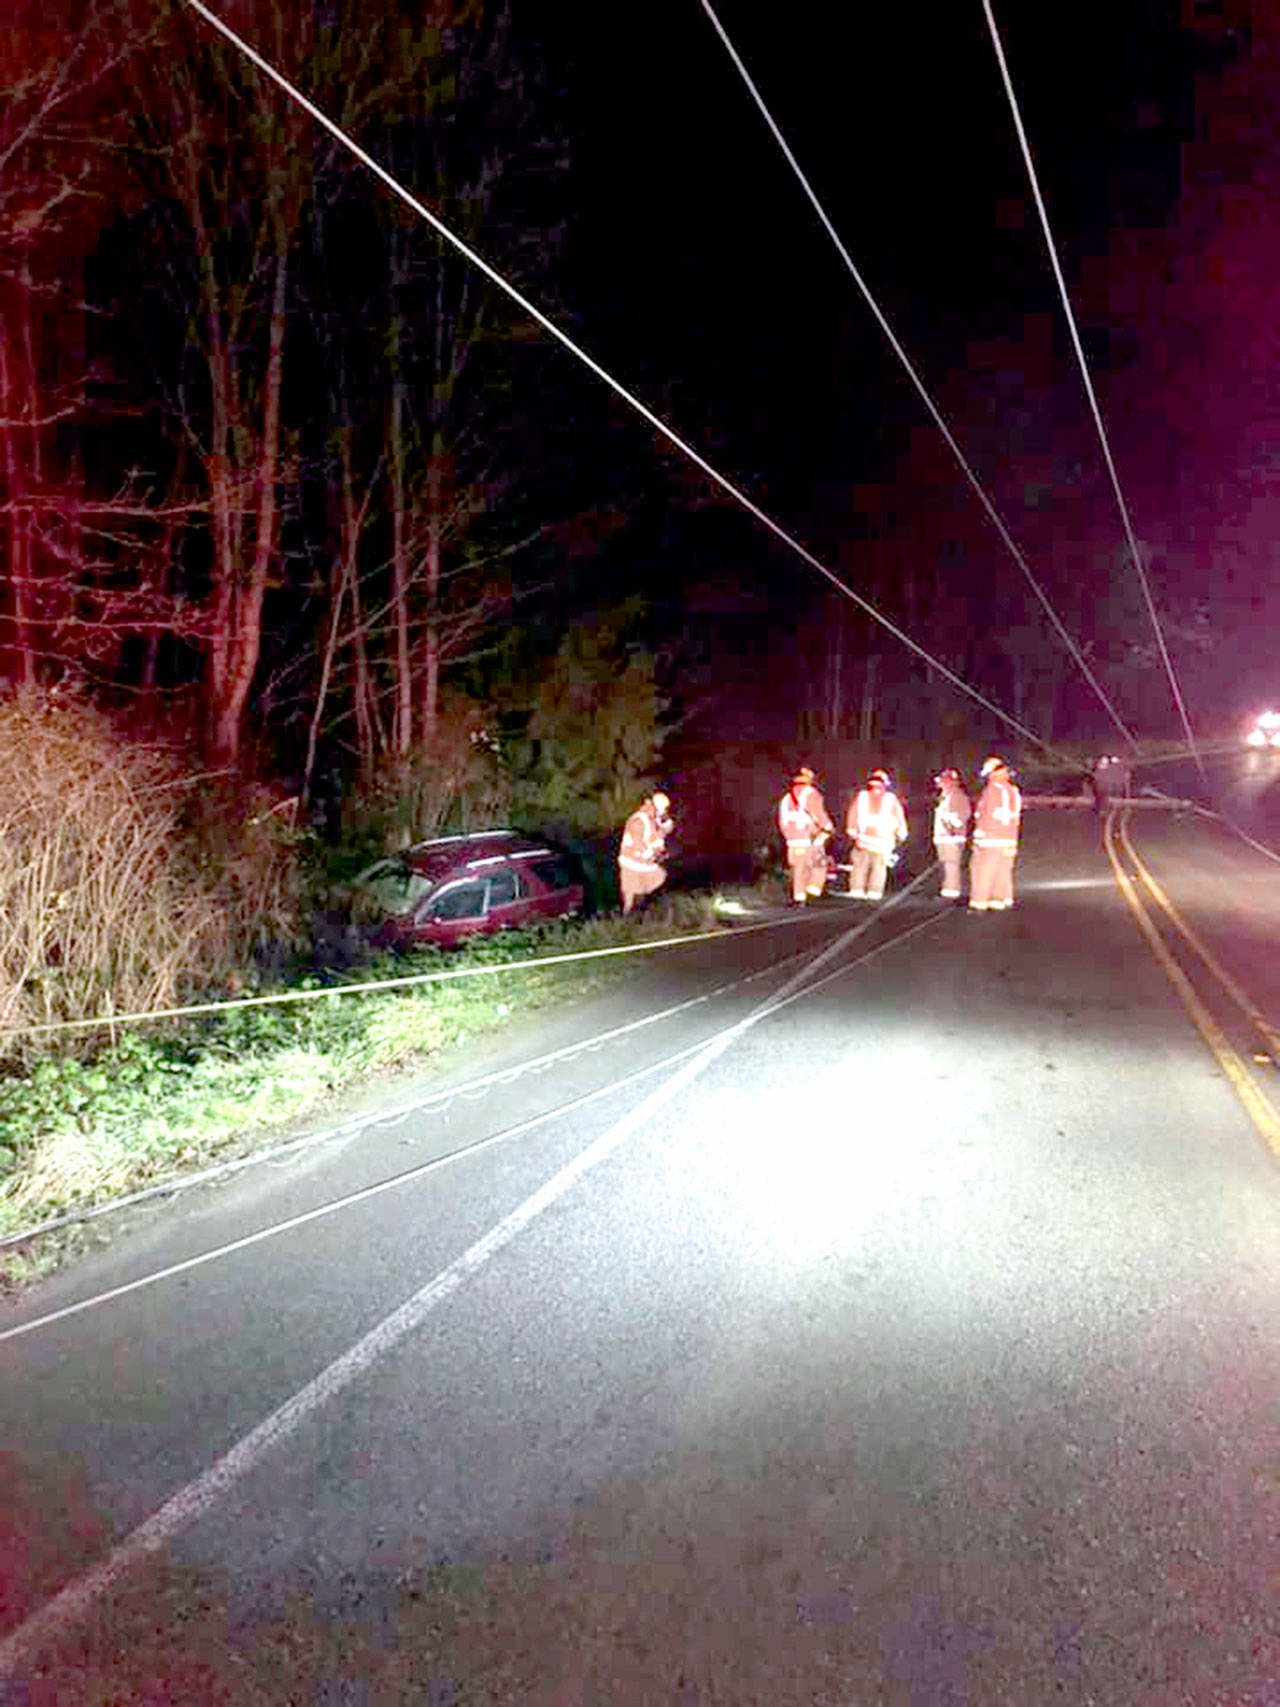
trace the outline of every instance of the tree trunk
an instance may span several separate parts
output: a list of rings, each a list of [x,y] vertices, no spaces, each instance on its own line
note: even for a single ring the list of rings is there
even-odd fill
[[[424,567],[426,578],[426,616],[423,645],[423,666],[421,688],[421,732],[424,745],[431,748],[438,734],[441,659],[441,617],[440,600],[442,541],[445,519],[444,510],[446,495],[444,473],[445,462],[443,438],[438,432],[433,438],[426,479],[428,516]]]
[[[440,531],[435,517],[429,526],[426,553],[427,594],[433,608],[427,619],[423,641],[423,666],[421,682],[421,732],[424,745],[429,748],[434,742],[438,733],[439,717],[441,642],[439,619],[435,606],[438,599],[440,575]]]
[[[395,645],[395,756],[402,761],[408,758],[413,741],[413,687],[410,644],[408,550],[403,437],[403,390],[398,371],[398,322],[396,318],[393,336],[393,392],[390,431],[391,440],[390,471],[392,494],[392,566]]]
[[[353,679],[352,694],[361,775],[366,784],[372,781],[386,747],[386,740],[378,713],[373,678],[369,662],[359,571],[359,543],[363,511],[356,501],[352,434],[348,424],[340,440],[341,482],[341,550],[344,567],[344,583],[348,589],[352,612]]]
[[[9,507],[8,517],[10,609],[5,643],[0,656],[9,658],[17,684],[28,687],[35,683],[35,663],[29,619],[29,596],[32,559],[30,536],[30,511],[22,503],[28,484],[23,442],[25,430],[20,421],[23,406],[14,377],[8,341],[0,335],[0,437],[2,441],[3,490]]]
[[[859,740],[863,743],[871,742],[875,734],[877,699],[877,683],[879,659],[877,654],[872,653],[867,656],[859,723]]]
[[[362,777],[367,784],[376,776],[380,756],[385,748],[377,707],[365,633],[359,578],[356,574],[350,584],[353,627],[353,705]]]
[[[308,744],[300,790],[303,805],[309,802],[319,736],[336,654],[345,594],[351,572],[351,551],[348,539],[344,537],[340,551],[331,569],[330,580],[330,610],[319,684],[308,731]]]
[[[247,430],[249,408],[228,370],[227,401],[231,408],[224,425],[221,480],[224,506],[231,500],[232,470],[248,485],[249,471],[234,454],[240,445],[257,460],[253,507],[254,534],[252,556],[247,565],[248,544],[226,514],[222,531],[228,548],[216,566],[219,580],[210,686],[213,712],[211,742],[213,760],[222,765],[235,765],[240,755],[245,707],[260,656],[262,608],[278,537],[278,481],[281,441],[281,402],[288,266],[287,237],[278,228],[274,284],[270,313],[268,358],[264,382],[260,434]],[[238,550],[229,546],[234,537]]]

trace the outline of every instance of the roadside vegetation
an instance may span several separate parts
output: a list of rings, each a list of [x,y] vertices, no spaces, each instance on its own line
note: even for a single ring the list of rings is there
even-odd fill
[[[344,848],[322,848],[252,793],[220,794],[171,747],[128,739],[87,705],[19,697],[0,704],[0,1239],[272,1142],[285,1123],[316,1114],[343,1089],[379,1073],[420,1066],[453,1046],[552,1002],[583,994],[622,974],[619,963],[606,959],[347,994],[342,988],[604,947],[715,927],[719,919],[712,893],[667,896],[628,920],[613,912],[491,939],[459,952],[422,951],[405,958],[334,948],[344,895],[328,874],[351,860]],[[76,1235],[0,1250],[0,1285],[14,1286],[55,1264]],[[221,1012],[137,1019],[212,1001]],[[263,995],[289,995],[288,1002],[228,1006]]]
[[[342,986],[517,962],[713,928],[720,922],[711,896],[672,895],[627,920],[616,914],[523,932],[453,952],[425,950],[404,958],[379,957],[340,977],[303,973],[280,986],[305,999],[121,1029],[115,1038],[100,1032],[89,1046],[63,1039],[33,1061],[0,1072],[0,1238],[278,1141],[284,1124],[320,1112],[343,1089],[383,1073],[420,1067],[452,1048],[541,1008],[587,994],[622,975],[622,964],[610,958],[345,995]],[[0,1251],[0,1287],[12,1288],[47,1270],[81,1241],[73,1227],[67,1236]]]

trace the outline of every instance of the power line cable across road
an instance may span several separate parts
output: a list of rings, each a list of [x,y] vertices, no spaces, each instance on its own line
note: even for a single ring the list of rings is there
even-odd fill
[[[193,1172],[169,1175],[146,1188],[112,1200],[74,1209],[0,1237],[0,1251],[28,1245],[48,1234],[182,1193],[196,1186],[213,1183],[260,1164],[278,1163],[302,1150],[328,1144],[343,1143],[369,1128],[390,1128],[430,1108],[445,1109],[458,1098],[473,1100],[497,1086],[509,1084],[524,1076],[542,1072],[699,1006],[733,989],[743,987],[788,965],[793,956],[689,999],[519,1063],[370,1114]]]
[[[236,997],[167,1008],[61,1021],[39,1022],[24,1026],[0,1026],[0,1037],[41,1036],[89,1030],[107,1030],[157,1021],[215,1016],[242,1010],[307,1003],[353,995],[374,994],[485,976],[517,972],[677,947],[793,925],[803,921],[786,918],[756,924],[594,949],[587,949],[517,961],[504,961],[424,973],[246,997]]]
[[[857,970],[875,958],[937,925],[950,914],[945,908],[933,912],[810,983],[810,976],[869,928],[871,920],[846,931],[788,978],[779,994],[766,998],[751,1015],[706,1038],[548,1110],[313,1208],[133,1280],[0,1331],[0,1344],[36,1331],[328,1217],[413,1182],[448,1165],[525,1134],[639,1082],[661,1070],[680,1066],[701,1054],[718,1054],[745,1029]],[[735,988],[781,969],[773,966],[725,988]]]
[[[413,1181],[458,1160],[524,1134],[639,1081],[663,1068],[676,1066],[734,1032],[744,1021],[731,1027],[549,1110],[324,1204],[190,1258],[0,1332],[0,1343],[16,1338],[305,1225]],[[393,1126],[433,1105],[519,1077],[631,1033],[784,971],[789,960],[760,969],[690,1000],[473,1083],[446,1090],[271,1152],[277,1155],[309,1143],[349,1136],[375,1125]],[[943,908],[876,943],[813,984],[802,981],[843,947],[858,941],[926,880],[927,871],[885,905],[875,916],[843,932],[788,978],[780,995],[767,997],[757,1013],[780,1011],[804,995],[816,992],[939,922],[949,911]],[[166,1195],[209,1176],[173,1183],[164,1188]],[[29,1230],[28,1239],[43,1230]]]

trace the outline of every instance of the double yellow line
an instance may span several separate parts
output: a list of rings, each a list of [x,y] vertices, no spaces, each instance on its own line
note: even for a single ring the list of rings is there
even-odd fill
[[[1128,865],[1150,898],[1187,947],[1191,949],[1222,991],[1263,1041],[1269,1058],[1280,1062],[1280,1033],[1194,932],[1136,852],[1128,832],[1128,812],[1121,808],[1108,811],[1104,824],[1104,844],[1116,882],[1152,952],[1174,988],[1205,1043],[1242,1102],[1253,1123],[1274,1154],[1280,1157],[1280,1116],[1173,955],[1124,865]],[[1117,852],[1117,840],[1125,863]]]

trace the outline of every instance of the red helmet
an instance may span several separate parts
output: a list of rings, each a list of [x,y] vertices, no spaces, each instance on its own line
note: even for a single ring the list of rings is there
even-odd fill
[[[868,776],[868,786],[880,786],[887,789],[892,787],[891,779],[887,771],[878,768],[870,772]]]

